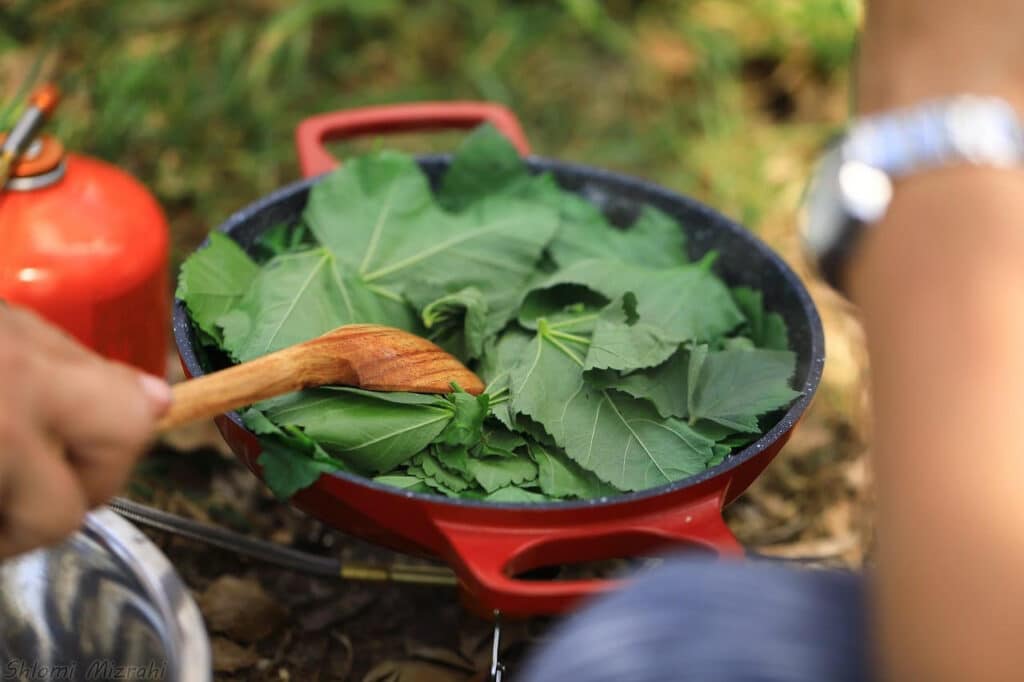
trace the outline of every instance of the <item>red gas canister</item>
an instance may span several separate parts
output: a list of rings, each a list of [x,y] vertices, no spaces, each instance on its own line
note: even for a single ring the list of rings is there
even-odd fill
[[[58,140],[44,136],[23,155],[0,197],[0,299],[32,309],[101,354],[161,376],[165,371],[169,296],[167,275],[168,233],[166,220],[156,201],[138,181],[112,165],[90,157],[66,153]]]

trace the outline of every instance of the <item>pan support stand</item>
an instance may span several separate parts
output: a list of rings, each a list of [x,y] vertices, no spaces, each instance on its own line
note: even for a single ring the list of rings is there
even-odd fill
[[[503,682],[506,669],[505,665],[500,659],[501,629],[501,612],[496,609],[493,613],[494,623],[491,664],[490,671],[490,682]]]

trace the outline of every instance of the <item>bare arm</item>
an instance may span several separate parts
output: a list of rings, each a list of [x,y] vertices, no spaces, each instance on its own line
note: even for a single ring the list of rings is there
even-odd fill
[[[960,168],[923,174],[900,184],[889,214],[867,239],[850,281],[867,326],[872,367],[876,426],[875,464],[879,498],[879,544],[876,598],[882,662],[890,680],[929,681],[1019,680],[1024,668],[1024,443],[1024,171]],[[871,4],[860,79],[861,109],[872,110],[908,104],[930,97],[965,92],[1002,95],[1014,102],[1024,117],[1024,4],[1016,0],[980,0],[976,2],[893,0]]]

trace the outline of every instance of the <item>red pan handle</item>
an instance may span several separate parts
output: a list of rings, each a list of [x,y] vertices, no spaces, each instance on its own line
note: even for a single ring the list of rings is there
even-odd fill
[[[295,135],[297,154],[303,177],[309,177],[326,172],[337,166],[338,162],[325,148],[324,143],[332,140],[386,133],[457,128],[462,129],[471,128],[488,121],[508,138],[522,155],[530,154],[530,147],[519,121],[513,113],[503,106],[486,102],[452,101],[448,102],[427,102],[358,108],[317,115],[304,120],[297,126]]]
[[[726,525],[721,514],[723,492],[719,491],[693,504],[643,517],[561,528],[482,530],[477,526],[441,521],[437,523],[453,549],[452,564],[475,602],[487,610],[497,610],[510,615],[531,615],[563,612],[578,600],[598,595],[621,585],[623,581],[607,580],[540,581],[517,579],[511,575],[542,566],[640,555],[682,545],[721,557],[741,557],[745,550]]]

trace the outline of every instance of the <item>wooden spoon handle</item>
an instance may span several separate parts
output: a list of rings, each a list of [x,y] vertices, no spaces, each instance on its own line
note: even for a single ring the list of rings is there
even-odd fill
[[[156,426],[161,432],[192,421],[212,418],[225,412],[263,400],[307,388],[310,384],[310,375],[296,360],[296,349],[290,348],[238,365],[174,385],[172,406]]]

